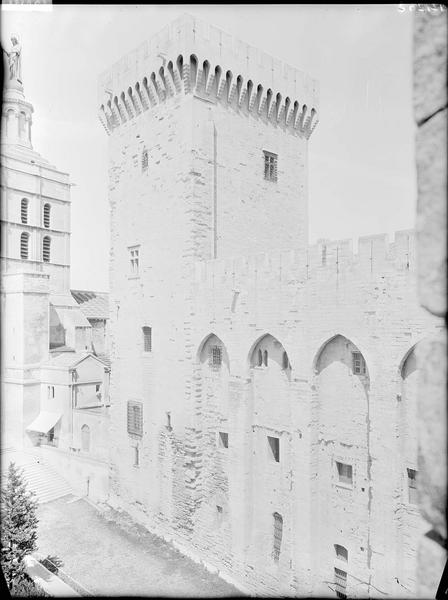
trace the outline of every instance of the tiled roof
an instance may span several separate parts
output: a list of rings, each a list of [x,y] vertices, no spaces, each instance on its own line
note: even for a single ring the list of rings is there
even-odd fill
[[[70,290],[73,297],[78,304],[85,317],[93,319],[109,319],[109,295],[106,293],[100,293],[92,291],[74,290]]]
[[[96,357],[103,362],[106,366],[110,368],[111,366],[111,360],[108,354],[103,353],[100,353],[96,354]]]

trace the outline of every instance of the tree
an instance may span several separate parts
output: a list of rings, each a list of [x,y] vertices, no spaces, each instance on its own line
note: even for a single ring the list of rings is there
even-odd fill
[[[29,580],[25,570],[24,558],[33,551],[37,549],[37,503],[34,492],[29,492],[20,470],[12,461],[9,466],[6,484],[1,491],[1,564],[4,576],[9,589],[19,586]]]

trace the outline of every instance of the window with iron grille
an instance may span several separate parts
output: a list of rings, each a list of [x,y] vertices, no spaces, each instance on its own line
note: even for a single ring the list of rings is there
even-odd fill
[[[138,246],[128,247],[130,258],[130,274],[133,276],[138,276],[139,274],[139,251],[140,247]]]
[[[224,448],[228,448],[228,437],[229,437],[227,432],[219,432],[218,440],[219,446],[220,447]]]
[[[42,244],[42,258],[44,262],[50,262],[51,238],[47,236],[46,235],[43,239]]]
[[[366,373],[366,364],[364,359],[361,353],[359,352],[354,352],[352,353],[353,365],[353,372],[354,374],[358,374],[365,375]]]
[[[148,168],[148,152],[147,150],[143,150],[142,155],[142,171],[146,171]]]
[[[335,578],[335,591],[337,597],[343,599],[347,598],[346,592],[347,582],[347,573],[337,568],[334,568]]]
[[[279,438],[277,437],[267,436],[270,453],[275,462],[279,462],[280,457]]]
[[[265,180],[271,181],[273,182],[277,182],[277,171],[278,159],[278,155],[270,152],[264,151],[264,176]]]
[[[43,224],[45,228],[50,228],[50,218],[51,208],[50,204],[46,203],[43,208]]]
[[[338,476],[339,482],[352,485],[353,481],[353,476],[352,465],[347,464],[339,462],[336,462],[338,472]]]
[[[215,368],[219,368],[221,366],[222,362],[222,348],[219,346],[214,345],[216,346],[211,346],[210,351],[210,362],[211,366]]]
[[[407,468],[408,484],[408,489],[409,503],[414,504],[418,504],[417,491],[417,471],[413,469]]]
[[[335,544],[334,546],[337,558],[346,562],[348,561],[348,552],[346,548],[338,544]]]
[[[21,235],[20,240],[20,255],[21,259],[28,259],[29,257],[29,234],[25,232],[24,231]]]
[[[143,432],[143,406],[141,402],[133,401],[128,401],[127,406],[127,430],[129,434],[135,435],[142,436]]]
[[[24,198],[21,201],[21,220],[22,224],[27,224],[28,222],[28,207],[29,203],[28,199]]]
[[[272,554],[275,561],[278,561],[280,557],[281,546],[283,529],[283,520],[282,516],[278,513],[273,513],[274,523],[274,529],[273,552]]]
[[[143,336],[143,341],[144,351],[145,353],[153,351],[152,350],[152,331],[151,327],[146,326],[142,328]]]

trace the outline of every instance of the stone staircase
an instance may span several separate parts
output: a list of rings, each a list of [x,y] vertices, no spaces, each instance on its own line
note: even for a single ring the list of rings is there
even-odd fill
[[[2,480],[2,485],[6,485],[6,478],[7,472],[10,462],[14,462],[21,469],[29,490],[34,491],[39,504],[51,501],[64,496],[74,493],[68,482],[49,466],[44,464],[40,456],[39,449],[19,450],[12,448],[4,448],[0,450]]]

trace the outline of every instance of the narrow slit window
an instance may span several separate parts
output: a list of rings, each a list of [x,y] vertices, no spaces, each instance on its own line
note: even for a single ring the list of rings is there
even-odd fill
[[[29,258],[29,234],[25,232],[24,231],[21,235],[20,242],[20,257],[25,260]]]
[[[84,452],[89,452],[90,448],[90,430],[89,426],[85,424],[85,425],[82,426],[81,431],[81,447]]]
[[[280,556],[282,539],[283,531],[283,520],[282,516],[278,513],[273,513],[274,523],[274,533],[273,548],[273,552],[272,554],[275,562],[279,561]]]
[[[151,327],[146,326],[142,328],[143,336],[143,349],[145,353],[148,353],[152,351],[152,331]]]
[[[24,198],[21,201],[21,220],[22,224],[28,224],[28,209],[29,203],[28,199]]]
[[[338,478],[339,482],[346,484],[352,485],[353,481],[353,472],[352,465],[347,464],[340,462],[336,462],[338,474]]]
[[[264,151],[264,176],[265,180],[271,181],[273,182],[277,182],[277,175],[278,159],[278,155],[270,152]]]
[[[268,365],[268,352],[266,349],[263,354],[263,362],[265,367],[269,366]]]
[[[289,359],[287,354],[285,350],[283,353],[282,362],[283,370],[288,370],[290,367]]]
[[[140,267],[139,260],[139,246],[128,247],[129,252],[130,264],[130,275],[135,277],[139,276],[139,265]]]
[[[327,249],[326,245],[323,245],[322,248],[322,266],[325,266],[327,261]]]
[[[142,153],[142,172],[143,172],[147,171],[148,167],[149,159],[148,152],[145,148]]]
[[[50,237],[46,236],[43,238],[42,247],[42,258],[44,262],[50,262],[51,252],[51,241]]]
[[[352,363],[353,373],[356,374],[365,375],[366,373],[366,364],[364,358],[360,352],[354,352],[352,353],[353,365]]]
[[[418,504],[417,491],[417,471],[413,469],[407,468],[408,484],[408,488],[409,504]]]
[[[134,446],[134,466],[137,467],[140,465],[140,457],[139,448],[138,446]]]
[[[274,462],[279,462],[280,460],[280,452],[279,441],[280,441],[278,437],[268,436],[267,435],[269,449],[271,457],[276,461]]]
[[[51,208],[50,204],[46,203],[43,208],[43,223],[45,228],[50,228],[50,220]]]
[[[258,366],[260,366],[260,368],[263,364],[263,354],[261,349],[259,349],[258,352]]]

